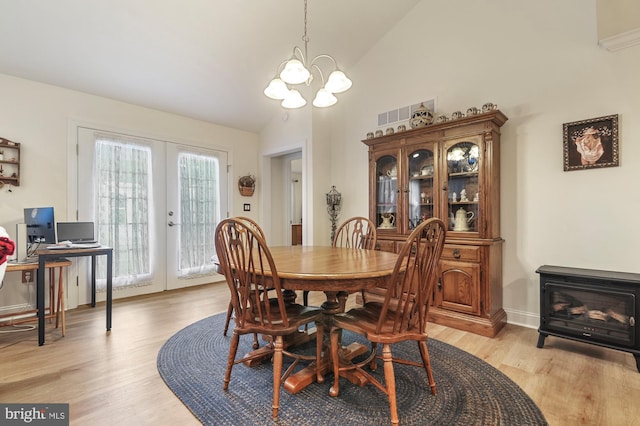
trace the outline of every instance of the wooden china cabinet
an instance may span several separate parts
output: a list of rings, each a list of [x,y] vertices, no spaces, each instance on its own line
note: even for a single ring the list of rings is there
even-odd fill
[[[506,322],[506,315],[502,307],[502,240],[500,232],[500,128],[508,118],[497,109],[488,112],[383,136],[364,140],[369,149],[369,214],[372,221],[377,224],[378,249],[398,252],[408,234],[421,222],[432,217],[438,217],[449,225],[429,315],[430,321],[491,337],[495,336]]]

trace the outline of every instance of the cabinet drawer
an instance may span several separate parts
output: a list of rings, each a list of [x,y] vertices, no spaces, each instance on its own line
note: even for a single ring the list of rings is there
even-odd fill
[[[469,261],[480,262],[480,248],[476,246],[457,245],[449,244],[445,244],[441,257],[444,259],[460,260]]]
[[[395,247],[395,241],[391,240],[377,240],[376,245],[376,249],[383,251],[395,253],[396,252]]]

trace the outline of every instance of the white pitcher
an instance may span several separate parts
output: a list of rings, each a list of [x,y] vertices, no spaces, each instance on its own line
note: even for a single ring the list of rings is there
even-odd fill
[[[389,213],[384,213],[380,216],[382,216],[382,224],[379,226],[382,228],[393,228],[395,225],[395,217],[393,214]]]
[[[454,231],[469,231],[469,224],[475,216],[473,212],[464,210],[464,208],[459,208],[456,213],[455,217],[454,226]]]

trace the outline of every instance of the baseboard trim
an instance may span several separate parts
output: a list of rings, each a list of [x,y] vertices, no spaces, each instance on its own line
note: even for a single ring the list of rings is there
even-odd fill
[[[510,309],[504,309],[507,314],[507,323],[525,327],[537,329],[540,324],[540,319],[539,314],[529,312]]]

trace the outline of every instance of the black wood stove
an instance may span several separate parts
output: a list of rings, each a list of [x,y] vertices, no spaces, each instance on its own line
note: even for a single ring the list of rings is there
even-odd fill
[[[640,328],[637,324],[640,319],[640,274],[563,267],[543,265],[536,272],[540,274],[540,325],[537,347],[542,349],[546,336],[556,336],[628,352],[634,355],[638,371],[640,371]]]

